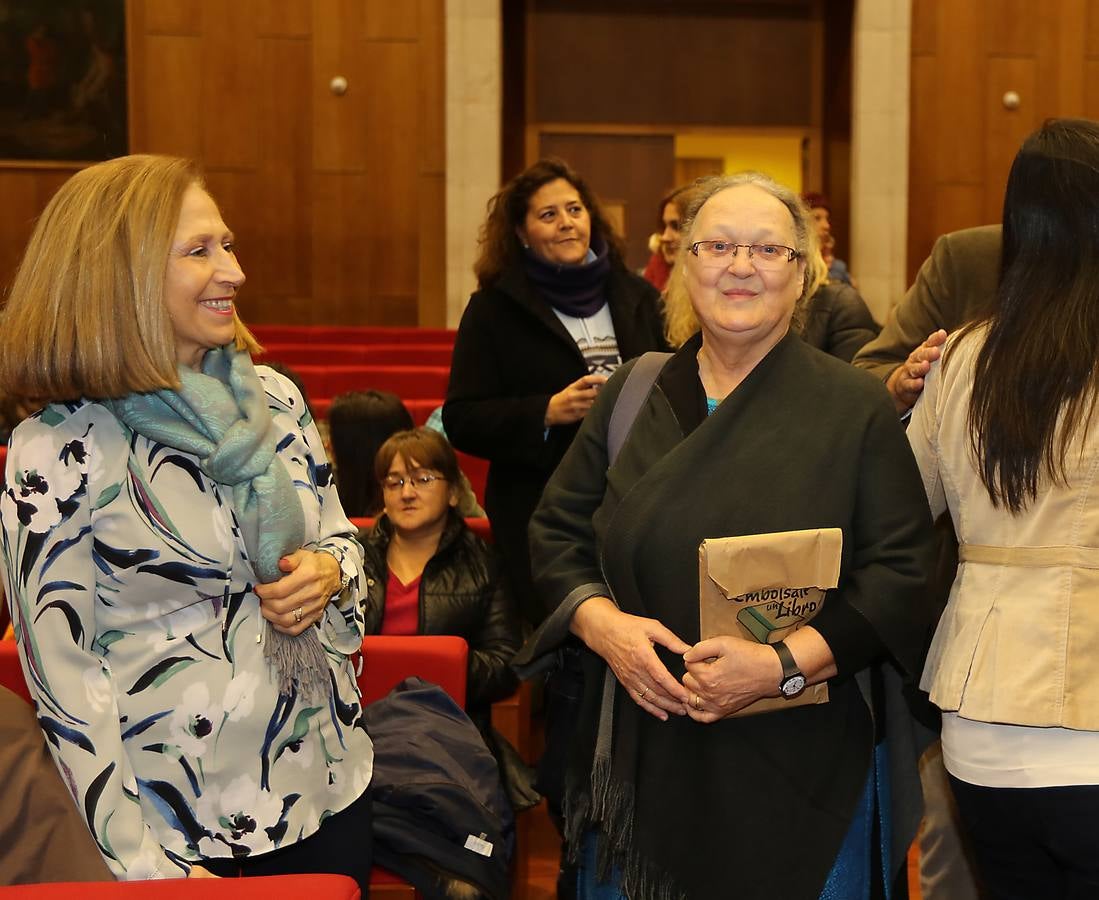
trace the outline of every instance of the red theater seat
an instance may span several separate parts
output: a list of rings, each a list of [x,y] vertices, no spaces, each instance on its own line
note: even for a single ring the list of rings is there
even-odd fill
[[[351,344],[448,343],[453,344],[456,332],[450,329],[410,327],[305,325],[283,325],[266,324],[248,326],[261,344],[274,343],[330,343]]]
[[[345,391],[374,389],[390,391],[406,401],[410,398],[433,398],[446,396],[449,377],[449,366],[414,366],[326,365],[310,364],[294,367],[302,380],[310,397],[332,397]]]
[[[415,425],[420,426],[425,424],[432,411],[444,404],[443,398],[414,398],[412,399],[403,399],[404,404],[409,411]],[[329,397],[318,398],[311,396],[310,401],[314,416],[321,420],[327,420],[333,398]]]
[[[367,635],[362,643],[363,665],[358,681],[364,704],[368,704],[385,696],[397,684],[407,677],[417,676],[442,687],[455,702],[464,707],[466,692],[468,645],[463,638],[452,636],[413,636]]]
[[[273,343],[264,345],[264,352],[256,361],[261,364],[268,361],[277,361],[293,367],[310,364],[325,365],[391,365],[450,366],[453,348],[451,343],[435,344],[409,342],[402,344],[329,344],[305,343]]]
[[[217,879],[174,879],[124,882],[93,882],[41,884],[0,887],[0,900],[132,900],[246,900],[296,900],[301,897],[308,897],[312,900],[360,900],[361,893],[354,879],[341,875],[287,875],[249,878]]]

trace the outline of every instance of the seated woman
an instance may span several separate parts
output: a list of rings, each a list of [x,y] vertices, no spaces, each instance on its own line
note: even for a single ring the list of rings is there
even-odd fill
[[[530,786],[532,777],[513,749],[491,727],[491,704],[513,692],[517,681],[508,664],[520,645],[520,628],[509,591],[488,546],[468,528],[457,511],[458,463],[453,449],[440,433],[422,427],[393,434],[378,450],[374,471],[383,496],[385,510],[370,531],[363,536],[368,589],[364,607],[367,633],[393,634],[458,635],[470,644],[466,709],[497,757],[512,803],[524,809],[540,799]]]
[[[392,434],[415,427],[412,416],[399,397],[391,392],[371,389],[363,391],[348,391],[334,397],[328,415],[329,436],[335,462],[337,487],[342,505],[347,515],[355,518],[376,516],[383,511],[384,500],[380,482],[374,475],[374,462],[379,448]],[[459,516],[482,517],[484,513],[465,475],[459,471],[457,482]]]
[[[873,318],[864,300],[855,288],[848,283],[832,279],[821,251],[820,240],[816,232],[810,229],[804,261],[806,269],[806,287],[794,310],[791,327],[808,344],[845,362],[850,362],[859,349],[880,333],[881,328]],[[682,346],[700,327],[688,294],[685,281],[672,276],[666,292],[665,303],[669,341],[676,346]]]

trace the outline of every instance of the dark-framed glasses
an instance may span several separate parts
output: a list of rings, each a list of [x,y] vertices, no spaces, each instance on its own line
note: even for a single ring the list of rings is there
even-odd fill
[[[757,269],[777,269],[800,257],[801,253],[796,249],[783,245],[767,243],[740,244],[722,240],[697,241],[690,245],[690,251],[707,266],[729,266],[735,258],[740,248],[746,248],[749,259]]]
[[[429,488],[434,482],[446,480],[442,475],[428,471],[418,470],[405,476],[387,475],[382,482],[384,489],[390,491],[401,491],[407,484],[417,491]]]

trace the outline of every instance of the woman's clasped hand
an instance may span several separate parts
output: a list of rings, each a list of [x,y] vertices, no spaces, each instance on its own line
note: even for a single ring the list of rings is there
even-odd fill
[[[341,581],[341,569],[338,559],[330,553],[314,551],[302,548],[280,558],[278,565],[284,576],[275,582],[255,585],[255,592],[260,601],[260,613],[277,631],[295,636],[322,619],[329,600],[339,592]]]

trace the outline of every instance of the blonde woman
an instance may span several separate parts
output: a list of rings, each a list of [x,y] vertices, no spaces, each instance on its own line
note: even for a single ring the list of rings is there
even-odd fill
[[[237,316],[237,295],[245,282],[232,235],[192,163],[166,156],[128,156],[90,167],[63,184],[38,221],[11,289],[0,330],[0,390],[44,407],[13,430],[0,509],[5,563],[4,580],[28,684],[57,764],[113,875],[122,880],[335,871],[368,882],[371,852],[369,791],[373,757],[349,657],[360,645],[364,627],[358,603],[361,551],[338,500],[317,431],[290,381],[250,362],[256,343]]]

